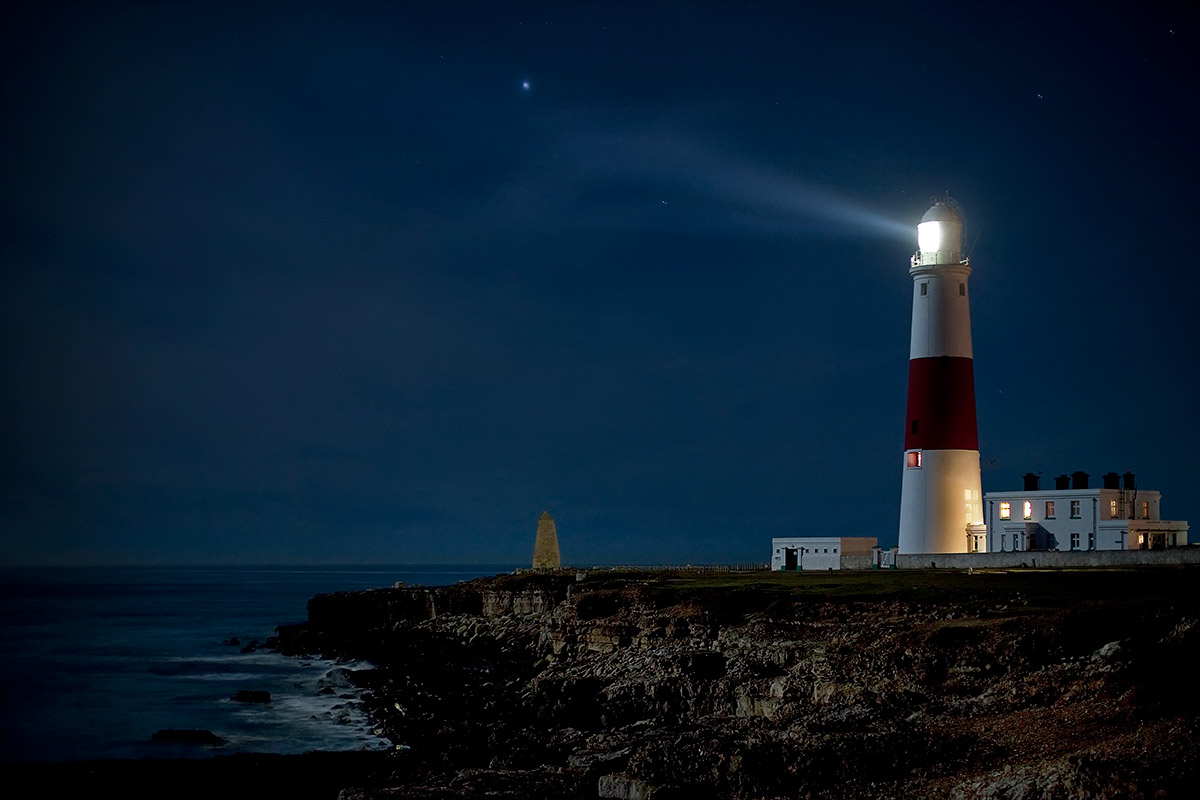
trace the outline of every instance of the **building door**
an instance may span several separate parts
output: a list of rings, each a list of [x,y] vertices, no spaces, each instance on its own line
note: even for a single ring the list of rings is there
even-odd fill
[[[798,566],[798,552],[797,548],[785,548],[785,558],[784,571],[796,571]]]

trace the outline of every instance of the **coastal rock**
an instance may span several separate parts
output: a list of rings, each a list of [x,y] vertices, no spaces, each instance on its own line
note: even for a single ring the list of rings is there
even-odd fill
[[[624,774],[607,774],[599,777],[597,793],[599,798],[611,798],[615,800],[649,800],[659,794],[654,786],[650,785],[645,782]]]
[[[1046,799],[1184,796],[1200,760],[1200,703],[1155,676],[1187,673],[1200,646],[1200,601],[1191,589],[1197,572],[1041,575],[1031,584],[1020,573],[960,575],[956,572],[803,576],[751,573],[714,585],[702,576],[594,571],[506,576],[447,587],[322,595],[309,602],[310,622],[280,629],[281,648],[372,661],[373,669],[347,671],[329,679],[363,688],[363,709],[402,753],[409,770],[391,789],[364,797],[536,797],[771,798],[817,796],[839,800],[912,797]]]
[[[252,703],[271,703],[271,696],[269,692],[264,690],[239,690],[232,698],[235,702]]]

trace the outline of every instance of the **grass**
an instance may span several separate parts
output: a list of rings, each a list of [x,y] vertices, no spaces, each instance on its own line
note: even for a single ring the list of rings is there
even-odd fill
[[[1150,602],[1157,600],[1190,600],[1200,606],[1195,589],[1200,581],[1200,566],[1073,570],[1012,570],[1004,571],[912,570],[880,571],[711,573],[695,575],[665,573],[613,575],[610,580],[629,580],[637,575],[639,582],[651,584],[664,599],[710,593],[715,590],[753,593],[798,600],[881,601],[892,599],[908,602],[936,602],[940,600],[989,600],[1002,604],[1019,598],[1024,604],[1042,607],[1071,607],[1091,599],[1111,601]]]
[[[787,614],[813,602],[841,604],[895,602],[908,606],[956,605],[960,611],[991,618],[1038,615],[1068,610],[1074,614],[1103,606],[1104,613],[1136,618],[1156,608],[1172,607],[1176,613],[1200,616],[1200,566],[1158,566],[1084,569],[944,570],[908,570],[797,572],[748,571],[740,572],[686,572],[666,570],[587,570],[583,581],[577,583],[573,569],[550,573],[529,573],[490,579],[496,588],[506,591],[550,590],[565,597],[569,584],[580,597],[582,612],[604,616],[626,603],[629,592],[634,592],[659,609],[685,605],[712,614],[716,620],[736,621],[758,613]]]

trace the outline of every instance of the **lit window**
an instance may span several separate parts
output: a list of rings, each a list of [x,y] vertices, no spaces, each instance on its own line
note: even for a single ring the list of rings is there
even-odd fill
[[[1023,504],[1023,518],[1026,520],[1030,520],[1032,517],[1032,502],[1027,500]]]
[[[1045,506],[1045,519],[1055,519],[1055,501],[1046,501]]]
[[[1071,518],[1077,519],[1080,518],[1080,501],[1076,500],[1072,500],[1070,508],[1071,510]]]
[[[1117,499],[1110,499],[1110,518],[1117,518],[1118,514],[1117,505]]]
[[[1145,537],[1143,533],[1138,533],[1138,547],[1144,547],[1145,543]]]
[[[1076,550],[1079,548],[1080,538],[1080,534],[1076,532],[1077,533],[1071,533],[1070,537],[1071,545],[1071,550]]]
[[[1011,502],[1000,502],[1000,519],[1005,520],[1009,520],[1011,517]]]
[[[1142,506],[1142,519],[1149,519],[1148,501],[1143,501]]]
[[[920,468],[922,465],[922,455],[920,451],[911,451],[906,454],[906,466],[909,468]]]

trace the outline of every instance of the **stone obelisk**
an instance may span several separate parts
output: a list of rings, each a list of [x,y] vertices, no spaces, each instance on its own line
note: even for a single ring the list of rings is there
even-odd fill
[[[532,564],[533,569],[561,569],[561,559],[557,537],[555,522],[548,512],[544,511],[538,521]]]

